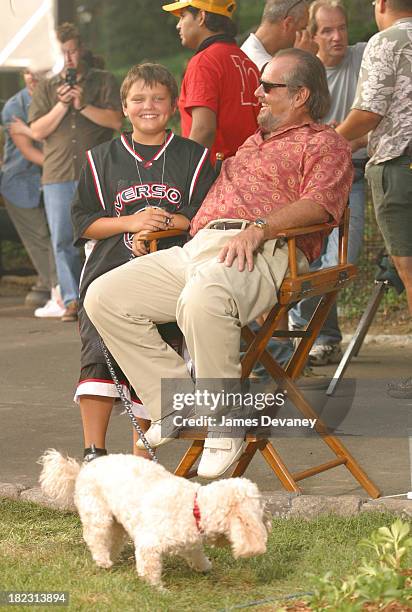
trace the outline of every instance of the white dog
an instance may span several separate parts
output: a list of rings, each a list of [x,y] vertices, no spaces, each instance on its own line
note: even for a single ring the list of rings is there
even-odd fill
[[[209,571],[211,565],[203,550],[204,542],[215,543],[222,538],[230,542],[234,557],[251,557],[265,552],[269,525],[264,512],[264,504],[256,485],[247,479],[237,478],[222,480],[203,486],[172,474],[160,465],[132,455],[114,454],[101,457],[81,467],[74,459],[64,457],[52,448],[41,457],[40,462],[43,466],[40,481],[43,492],[66,507],[77,507],[83,526],[83,536],[97,565],[109,569],[120,553],[128,533],[134,542],[137,574],[149,583],[161,587],[162,554],[181,555],[194,570],[201,572]]]

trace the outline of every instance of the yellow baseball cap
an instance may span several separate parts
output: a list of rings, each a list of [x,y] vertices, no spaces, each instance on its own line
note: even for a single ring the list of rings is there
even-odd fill
[[[232,17],[236,9],[236,0],[182,0],[184,1],[176,0],[175,2],[162,6],[163,10],[173,13],[177,18],[182,10],[190,6],[198,9],[217,14],[229,17]]]

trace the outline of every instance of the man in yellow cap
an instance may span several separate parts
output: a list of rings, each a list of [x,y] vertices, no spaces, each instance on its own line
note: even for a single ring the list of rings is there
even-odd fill
[[[179,102],[179,109],[181,117],[182,135],[211,148],[211,159],[213,163],[217,152],[223,153],[225,158],[234,155],[241,144],[256,131],[259,104],[254,95],[259,79],[258,69],[238,47],[234,38],[236,34],[236,26],[232,19],[236,6],[235,0],[187,0],[165,5],[163,9],[174,14],[179,19],[177,27],[183,46],[197,51],[189,62],[182,84]]]

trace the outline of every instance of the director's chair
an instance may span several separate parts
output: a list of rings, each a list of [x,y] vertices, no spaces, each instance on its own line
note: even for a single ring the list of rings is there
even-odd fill
[[[295,383],[306,364],[309,352],[322,327],[331,307],[335,301],[339,290],[346,286],[356,275],[356,266],[347,263],[348,232],[349,226],[349,209],[347,209],[340,225],[321,224],[305,227],[301,227],[280,231],[276,237],[286,240],[288,245],[289,268],[278,292],[278,302],[267,315],[258,332],[253,332],[248,326],[242,327],[242,337],[247,346],[241,362],[242,368],[242,379],[248,378],[255,364],[259,361],[277,383],[279,390],[285,391],[297,410],[307,419],[316,419],[315,430],[331,450],[335,457],[327,462],[296,473],[291,472],[269,439],[250,434],[246,435],[246,446],[243,454],[237,462],[231,474],[232,477],[242,476],[258,449],[286,490],[293,492],[301,492],[299,481],[342,465],[346,467],[372,498],[378,498],[380,493],[356,460],[337,437],[330,432]],[[302,274],[298,274],[297,263],[296,238],[301,235],[320,232],[327,234],[334,227],[339,227],[339,263],[332,267]],[[285,330],[280,329],[282,322],[290,309],[302,299],[318,295],[320,301],[306,329],[297,331]],[[207,432],[188,432],[183,431],[178,438],[192,441],[191,445],[184,455],[175,471],[176,475],[190,478],[197,475],[193,467],[202,452]],[[265,348],[271,337],[288,337],[300,340],[287,367],[283,368],[277,363]],[[162,232],[154,232],[148,235],[151,253],[157,249],[157,240],[167,236],[178,235],[178,230],[170,230]]]

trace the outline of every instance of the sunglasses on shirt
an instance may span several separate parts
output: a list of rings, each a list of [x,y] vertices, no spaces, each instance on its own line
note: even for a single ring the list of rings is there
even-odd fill
[[[276,88],[285,88],[288,86],[285,84],[268,82],[261,79],[259,79],[259,83],[262,87],[266,95],[267,94],[273,89]]]

